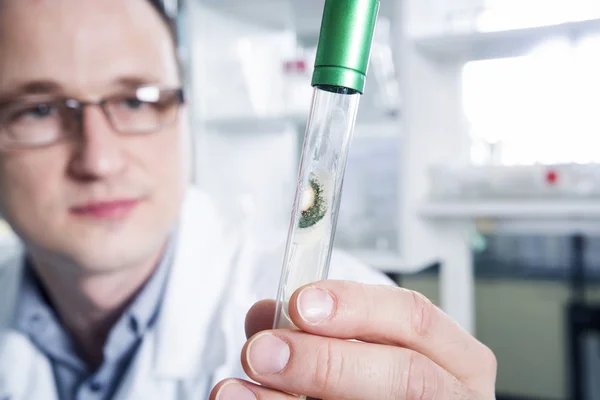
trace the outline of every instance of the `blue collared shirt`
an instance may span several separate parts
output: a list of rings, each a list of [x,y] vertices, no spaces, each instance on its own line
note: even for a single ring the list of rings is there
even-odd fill
[[[170,240],[165,252],[153,275],[110,331],[103,349],[104,355],[103,363],[96,370],[91,370],[78,354],[70,334],[65,330],[48,299],[31,265],[26,265],[24,276],[15,315],[14,326],[16,330],[28,336],[41,352],[47,356],[52,366],[60,400],[99,400],[110,399],[116,392],[147,331],[153,326],[159,312],[167,279],[174,256],[174,240]]]

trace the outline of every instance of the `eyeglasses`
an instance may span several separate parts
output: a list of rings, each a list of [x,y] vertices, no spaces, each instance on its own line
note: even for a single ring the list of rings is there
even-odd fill
[[[68,98],[59,98],[41,95],[0,105],[0,149],[14,149],[46,146],[72,138],[80,132],[84,108],[88,106],[99,106],[115,131],[120,134],[127,135],[149,134],[160,130],[176,121],[180,106],[184,101],[183,88],[162,88],[154,86],[143,86],[136,89],[108,97],[95,102],[89,102]]]

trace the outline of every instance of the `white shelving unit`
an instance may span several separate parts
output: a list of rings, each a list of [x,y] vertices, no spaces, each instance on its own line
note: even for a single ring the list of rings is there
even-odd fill
[[[461,78],[463,65],[470,61],[523,55],[542,42],[560,36],[575,37],[600,33],[600,19],[592,19],[530,28],[510,29],[499,31],[477,31],[475,21],[463,24],[463,28],[445,28],[444,10],[433,7],[433,4],[471,8],[473,17],[487,5],[485,0],[443,0],[439,2],[420,0],[402,0],[399,12],[404,26],[399,56],[402,67],[404,153],[402,185],[405,196],[402,203],[402,255],[405,262],[410,265],[425,263],[432,258],[441,263],[440,282],[442,308],[468,331],[475,333],[474,274],[470,243],[471,235],[476,229],[487,232],[558,233],[562,234],[577,231],[598,232],[594,225],[600,225],[600,206],[592,199],[586,200],[484,199],[469,201],[430,201],[429,172],[433,165],[468,165],[470,161],[470,146],[469,129],[461,102]],[[416,26],[415,21],[422,22],[422,27]],[[424,31],[439,32],[426,35]]]
[[[453,219],[468,218],[516,218],[539,219],[600,219],[600,199],[521,199],[506,200],[440,201],[424,202],[419,211],[420,215],[426,218]]]
[[[549,235],[567,235],[578,233],[593,235],[600,235],[600,201],[596,199],[520,199],[506,200],[496,200],[466,201],[439,201],[425,202],[420,209],[420,214],[423,218],[433,221],[444,221],[448,223],[463,224],[469,224],[475,226],[480,233],[490,234]]]
[[[600,33],[600,19],[584,20],[529,28],[513,29],[502,31],[452,33],[445,35],[437,35],[418,37],[414,39],[415,46],[428,57],[435,59],[454,59],[458,57],[470,60],[476,60],[517,56],[528,52],[536,46],[553,37],[563,36],[572,37]]]
[[[298,124],[305,123],[307,116],[305,115],[281,115],[283,116],[271,117],[250,117],[222,118],[208,119],[205,124],[208,129],[219,131],[225,133],[236,133],[245,134],[255,132],[262,132],[278,128],[284,126],[291,124],[289,123]]]

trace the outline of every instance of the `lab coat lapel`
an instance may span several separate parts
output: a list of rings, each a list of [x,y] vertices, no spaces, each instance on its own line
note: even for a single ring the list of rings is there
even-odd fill
[[[226,239],[221,221],[217,218],[217,213],[207,196],[192,188],[186,197],[183,209],[174,264],[171,270],[160,315],[154,332],[145,339],[138,355],[124,382],[119,399],[134,398],[172,398],[184,382],[203,378],[196,375],[200,371],[208,371],[218,367],[220,357],[210,357],[210,337],[214,337],[214,330],[220,328],[218,315],[230,273],[235,244]]]
[[[4,345],[0,350],[0,399],[29,400],[39,399],[50,400],[57,400],[57,392],[51,367],[46,358],[22,335],[11,332],[6,334]]]
[[[175,264],[167,291],[157,334],[155,369],[160,376],[187,377],[198,365],[198,358],[203,352],[214,321],[226,287],[232,265],[232,256],[236,245],[227,241],[222,223],[219,219],[215,208],[208,197],[191,188],[185,203],[180,238]]]
[[[5,398],[19,400],[39,399],[56,400],[56,389],[50,364],[37,350],[31,342],[24,336],[11,330],[11,323],[14,313],[14,309],[22,277],[23,252],[19,245],[15,250],[14,254],[6,260],[0,268],[0,293],[3,300],[0,304],[0,400]]]

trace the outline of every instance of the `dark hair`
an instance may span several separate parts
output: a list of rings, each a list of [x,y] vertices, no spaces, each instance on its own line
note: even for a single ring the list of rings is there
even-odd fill
[[[176,16],[170,15],[167,11],[164,5],[164,0],[148,0],[153,7],[159,14],[161,18],[166,23],[168,27],[175,44],[177,44],[178,40],[177,25]]]

